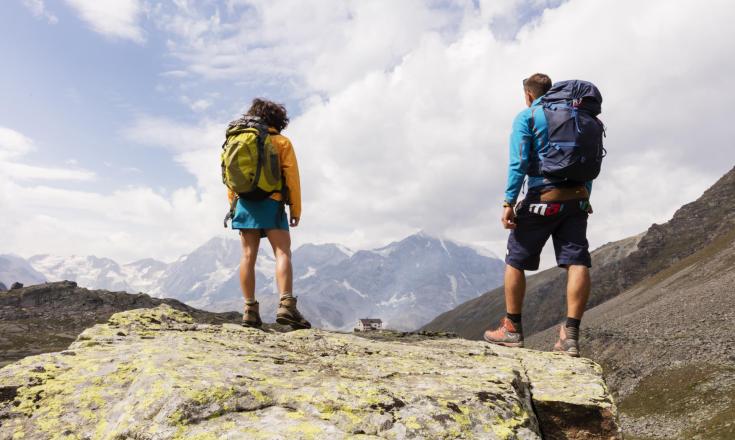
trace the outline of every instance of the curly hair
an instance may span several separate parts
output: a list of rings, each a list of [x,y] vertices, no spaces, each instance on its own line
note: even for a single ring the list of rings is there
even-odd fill
[[[288,125],[290,120],[287,114],[287,110],[283,104],[279,104],[262,98],[254,98],[250,108],[245,114],[249,116],[257,116],[261,118],[265,124],[275,129],[279,132],[286,128]]]

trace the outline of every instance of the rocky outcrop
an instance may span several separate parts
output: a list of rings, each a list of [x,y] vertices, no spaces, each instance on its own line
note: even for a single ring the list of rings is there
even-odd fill
[[[115,313],[132,309],[154,307],[164,303],[190,314],[197,322],[208,323],[239,322],[241,318],[240,313],[211,313],[195,309],[177,300],[154,298],[146,294],[132,294],[80,288],[73,282],[65,282],[45,283],[5,292],[0,295],[0,366],[27,356],[47,352],[63,350],[84,330],[96,324],[105,322]]]
[[[47,438],[144,439],[195,438],[305,439],[310,438],[543,439],[619,439],[615,407],[597,364],[585,359],[573,359],[556,354],[489,346],[483,343],[452,339],[405,342],[370,340],[351,335],[312,330],[275,334],[230,324],[196,324],[190,315],[164,305],[151,309],[138,309],[113,315],[107,323],[86,329],[66,351],[25,358],[0,370],[0,438],[43,439]]]
[[[0,292],[7,291],[7,287],[1,282],[0,283]]]

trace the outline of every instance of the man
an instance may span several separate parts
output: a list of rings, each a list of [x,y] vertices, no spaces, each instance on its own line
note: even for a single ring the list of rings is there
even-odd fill
[[[559,338],[553,349],[571,356],[579,356],[579,326],[590,292],[589,268],[591,263],[586,236],[587,218],[591,210],[588,200],[591,189],[591,181],[585,183],[575,182],[568,179],[543,177],[539,170],[542,156],[550,149],[547,119],[540,98],[547,93],[552,86],[550,78],[544,74],[536,73],[523,81],[524,92],[527,108],[520,112],[514,121],[510,142],[510,165],[501,221],[505,229],[511,230],[508,241],[504,282],[505,301],[507,313],[497,329],[488,329],[483,336],[487,342],[513,347],[523,347],[521,315],[526,285],[524,270],[538,270],[541,251],[548,238],[552,236],[557,264],[568,271],[567,298],[567,319],[565,324],[560,326]],[[514,208],[526,176],[528,190],[525,198]]]

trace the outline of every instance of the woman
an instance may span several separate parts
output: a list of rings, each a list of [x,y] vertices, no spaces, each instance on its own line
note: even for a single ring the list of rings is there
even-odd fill
[[[240,267],[240,282],[245,301],[243,325],[250,327],[261,327],[262,323],[259,312],[259,304],[255,299],[255,265],[261,237],[267,237],[272,247],[276,261],[275,275],[280,294],[280,302],[277,314],[277,323],[289,325],[295,329],[311,328],[311,324],[303,317],[296,307],[297,299],[292,295],[293,287],[289,226],[297,227],[300,221],[301,209],[301,197],[299,173],[295,154],[290,140],[279,133],[290,123],[285,106],[267,100],[256,98],[247,112],[241,119],[232,122],[230,126],[241,124],[249,118],[258,117],[268,128],[272,143],[278,152],[284,184],[284,191],[273,194],[264,200],[257,201],[237,199],[232,220],[232,229],[239,229],[243,252]],[[287,218],[284,205],[289,204],[290,222]],[[231,204],[236,195],[230,190],[228,194]]]

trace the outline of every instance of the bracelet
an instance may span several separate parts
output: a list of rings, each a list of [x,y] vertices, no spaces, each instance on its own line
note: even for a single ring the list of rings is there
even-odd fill
[[[502,206],[505,208],[509,208],[512,207],[512,204],[506,201],[504,201]]]

